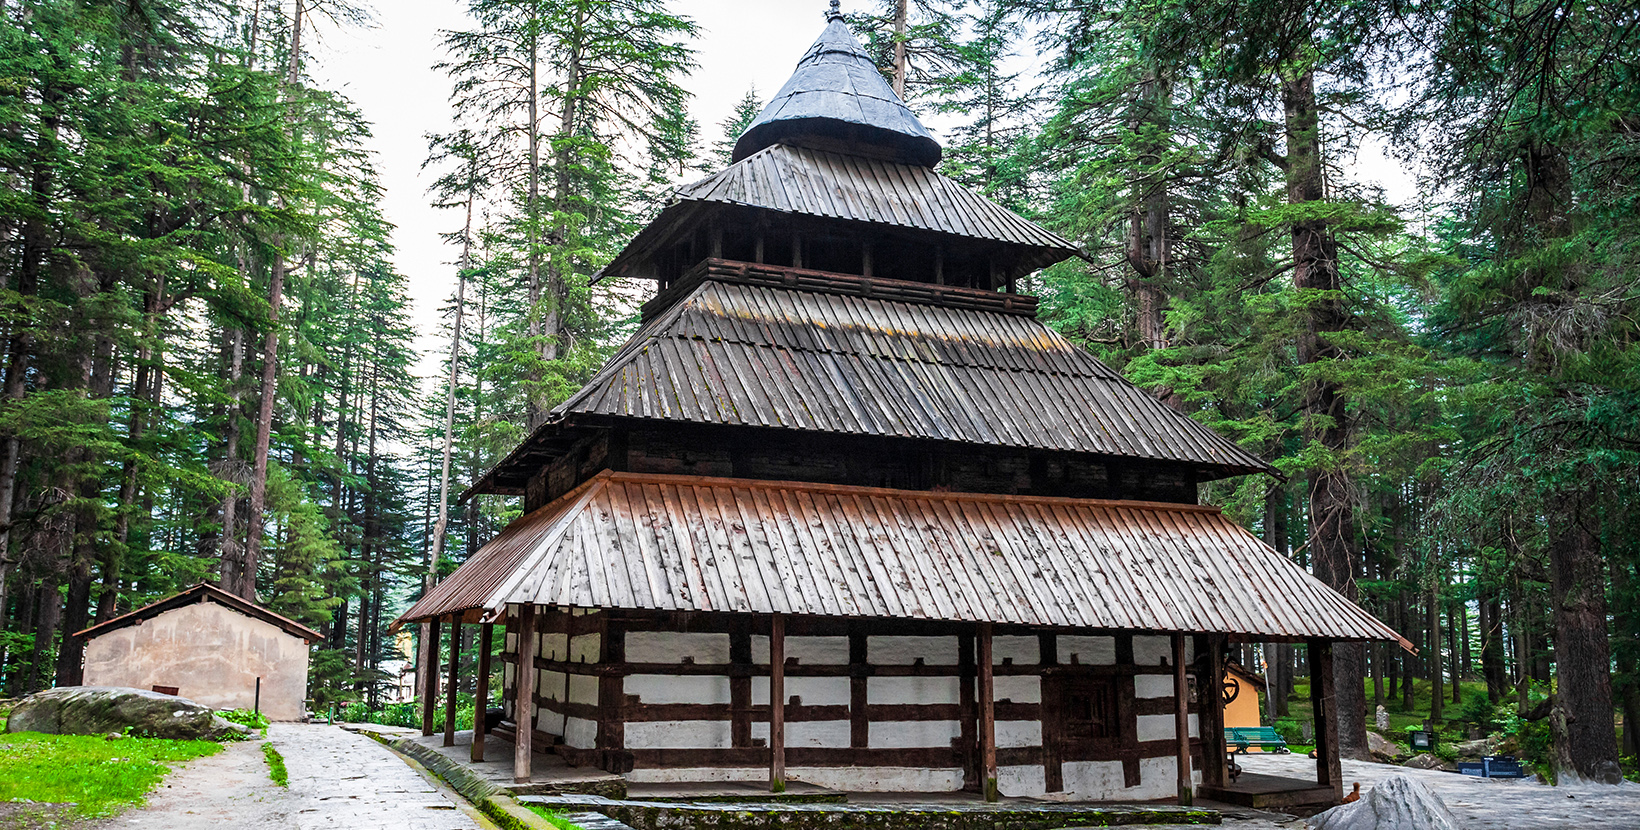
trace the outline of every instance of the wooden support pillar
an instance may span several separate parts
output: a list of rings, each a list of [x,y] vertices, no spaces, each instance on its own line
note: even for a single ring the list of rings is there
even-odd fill
[[[1202,777],[1204,785],[1224,787],[1228,785],[1227,771],[1227,749],[1224,730],[1223,696],[1222,687],[1225,668],[1223,658],[1224,635],[1204,635],[1197,638],[1198,652],[1195,663],[1198,668],[1198,726],[1202,747]]]
[[[422,736],[431,736],[434,732],[434,714],[438,685],[440,622],[436,617],[429,621],[426,630],[426,641],[423,648],[424,665],[422,667],[423,687],[422,704]]]
[[[535,717],[535,692],[537,673],[535,662],[537,649],[536,610],[532,604],[525,604],[520,607],[518,646],[518,662],[515,674],[515,691],[514,708],[515,730],[514,773],[515,783],[529,783],[532,779],[532,747]]]
[[[1186,674],[1185,634],[1175,633],[1172,637],[1172,648],[1174,668],[1174,683],[1177,772],[1177,789],[1178,803],[1182,806],[1193,805],[1193,793],[1190,754],[1189,717],[1189,687]],[[1211,692],[1212,684],[1202,683],[1204,695]]]
[[[944,264],[945,258],[945,250],[943,246],[935,246],[934,268],[935,284],[944,286],[945,282]]]
[[[998,800],[998,775],[994,697],[993,656],[993,638],[992,623],[979,623],[977,668],[979,673],[979,734],[981,747],[982,783],[985,800],[992,803]]]
[[[714,222],[709,231],[709,243],[708,248],[710,257],[716,259],[721,259],[723,256],[723,229]]]
[[[784,617],[776,612],[771,618],[770,641],[770,671],[769,682],[770,704],[770,790],[774,793],[783,793],[786,789],[785,736],[785,715],[786,697],[784,687],[784,666],[785,662],[784,641]]]
[[[483,762],[487,733],[486,716],[488,708],[489,687],[488,682],[491,669],[491,655],[494,623],[483,623],[480,629],[479,648],[474,688],[475,692],[473,740],[470,755],[471,760],[475,762]]]
[[[804,268],[802,246],[802,237],[800,233],[794,231],[792,235],[791,248],[791,263],[794,268]]]
[[[870,240],[866,240],[862,242],[862,275],[868,278],[874,276],[874,269],[873,248]]]
[[[1335,712],[1336,694],[1334,672],[1333,643],[1328,640],[1312,640],[1308,642],[1317,765],[1317,779],[1319,784],[1332,787],[1336,802],[1343,798],[1341,765],[1338,741],[1338,726]]]
[[[763,232],[760,228],[756,233],[754,249],[754,261],[760,264],[764,263],[765,255],[765,237]]]
[[[455,746],[456,721],[459,684],[461,617],[457,614],[451,616],[449,637],[451,642],[449,648],[450,656],[449,671],[446,686],[446,706],[443,742],[443,746]]]

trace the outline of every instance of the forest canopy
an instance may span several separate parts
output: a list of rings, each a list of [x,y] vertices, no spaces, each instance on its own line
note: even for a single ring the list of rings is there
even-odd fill
[[[1282,473],[1204,484],[1201,496],[1419,645],[1338,648],[1340,740],[1346,754],[1365,753],[1368,709],[1426,694],[1435,720],[1469,710],[1504,711],[1541,732],[1537,760],[1564,778],[1614,781],[1639,750],[1640,690],[1640,177],[1640,11],[1600,0],[1413,0],[1319,3],[1285,0],[875,0],[851,4],[848,20],[894,89],[941,134],[944,174],[1072,240],[1086,253],[1025,278],[1047,321],[1150,393],[1270,461]],[[366,113],[310,73],[314,32],[370,25],[370,10],[349,0],[0,0],[0,632],[0,698],[79,681],[82,628],[207,580],[322,631],[309,697],[376,706],[392,683],[382,664],[402,657],[387,627],[400,610],[518,515],[516,500],[461,492],[586,380],[629,332],[647,286],[591,279],[683,183],[720,168],[768,94],[748,88],[729,117],[702,131],[689,92],[700,33],[684,0],[465,0],[467,26],[443,33],[442,72],[456,129],[429,137],[426,163],[454,250],[435,374],[420,378],[405,276],[397,272]],[[1360,171],[1365,146],[1381,147],[1417,176],[1414,196],[1393,202]],[[1291,689],[1301,653],[1277,644],[1259,650],[1275,687]],[[1480,705],[1461,697],[1462,679],[1485,685]]]

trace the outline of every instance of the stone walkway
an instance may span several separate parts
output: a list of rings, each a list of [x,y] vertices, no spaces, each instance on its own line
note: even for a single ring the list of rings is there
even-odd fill
[[[97,830],[124,828],[153,828],[157,830],[199,830],[228,827],[238,830],[339,830],[488,830],[495,827],[455,794],[439,787],[387,748],[369,738],[326,725],[273,724],[266,736],[285,759],[289,777],[289,790],[272,785],[259,741],[229,744],[222,753],[190,762],[186,767],[171,774],[143,807],[97,825]]]
[[[1440,771],[1416,770],[1389,765],[1347,760],[1342,762],[1345,791],[1358,781],[1364,794],[1379,781],[1396,774],[1404,774],[1432,788],[1450,808],[1464,830],[1556,830],[1560,828],[1615,830],[1635,830],[1640,827],[1640,784],[1628,783],[1619,786],[1587,785],[1552,787],[1528,780],[1485,779]],[[1299,755],[1250,754],[1237,760],[1249,772],[1315,780],[1315,760]],[[1259,825],[1244,825],[1250,829]]]

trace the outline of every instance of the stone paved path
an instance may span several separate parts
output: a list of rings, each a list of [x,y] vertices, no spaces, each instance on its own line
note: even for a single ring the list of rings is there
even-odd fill
[[[1464,830],[1557,830],[1564,828],[1615,830],[1640,830],[1640,784],[1628,783],[1618,786],[1588,785],[1553,787],[1526,780],[1484,779],[1440,771],[1415,770],[1382,764],[1344,760],[1342,766],[1346,791],[1354,782],[1361,782],[1363,794],[1379,781],[1391,775],[1403,773],[1431,787],[1457,816]],[[1298,755],[1271,755],[1251,754],[1237,759],[1247,771],[1314,780],[1315,760]]]
[[[289,779],[289,790],[272,785],[259,742],[231,744],[220,754],[196,760],[170,775],[144,806],[98,825],[95,830],[149,829],[160,830],[204,830],[209,827],[242,830],[474,830],[494,828],[455,794],[439,788],[390,750],[369,738],[326,725],[273,724],[267,737],[285,758]]]
[[[441,790],[388,749],[370,738],[327,725],[273,724],[267,736],[286,759],[291,792],[302,800],[292,813],[293,825],[304,830],[330,830],[337,827],[352,830],[477,830],[481,825],[464,810],[458,796]]]

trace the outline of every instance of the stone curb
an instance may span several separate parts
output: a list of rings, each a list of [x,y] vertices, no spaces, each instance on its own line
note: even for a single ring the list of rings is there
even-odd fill
[[[504,830],[557,830],[544,817],[520,803],[501,789],[478,776],[461,764],[453,762],[443,755],[414,741],[361,727],[344,727],[376,740],[395,752],[417,764],[448,785]],[[592,812],[581,812],[562,816],[585,830],[634,830],[626,825],[601,814]]]

